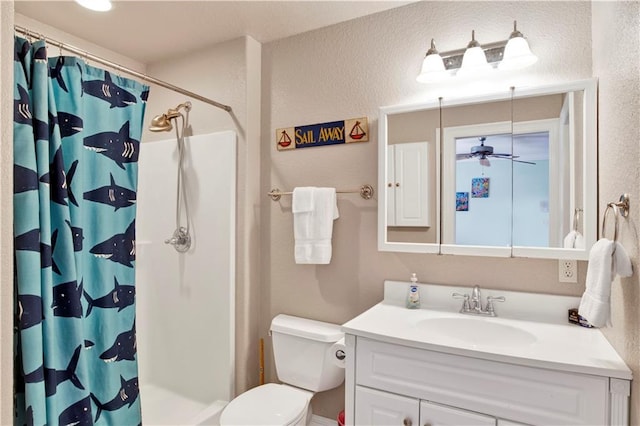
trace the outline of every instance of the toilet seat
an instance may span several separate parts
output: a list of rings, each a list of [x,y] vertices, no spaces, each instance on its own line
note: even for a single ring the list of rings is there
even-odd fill
[[[229,403],[224,409],[220,418],[221,426],[232,425],[276,425],[283,426],[294,425],[300,421],[306,414],[310,400],[313,393],[286,385],[270,383],[252,389],[240,395]]]

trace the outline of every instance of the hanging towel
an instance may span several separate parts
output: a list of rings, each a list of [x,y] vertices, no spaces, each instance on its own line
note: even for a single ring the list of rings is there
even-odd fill
[[[565,248],[571,248],[584,249],[584,238],[580,232],[575,230],[572,230],[565,236],[563,246]]]
[[[300,187],[293,190],[292,210],[294,221],[295,255],[296,264],[329,264],[331,259],[332,251],[331,241],[333,225],[333,221],[339,217],[335,188]]]
[[[591,249],[588,264],[586,280],[586,290],[582,297],[579,308],[579,314],[595,327],[602,327],[610,324],[610,304],[611,284],[616,275],[623,277],[631,276],[633,272],[631,262],[623,246],[619,243],[603,238],[596,242]]]

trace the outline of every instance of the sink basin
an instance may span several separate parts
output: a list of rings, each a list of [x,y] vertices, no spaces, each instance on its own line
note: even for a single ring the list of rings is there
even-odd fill
[[[418,322],[416,326],[420,332],[429,334],[447,340],[452,340],[474,346],[483,346],[514,347],[531,345],[537,341],[536,336],[529,332],[520,328],[484,318],[478,317],[444,317],[440,318],[430,318]]]

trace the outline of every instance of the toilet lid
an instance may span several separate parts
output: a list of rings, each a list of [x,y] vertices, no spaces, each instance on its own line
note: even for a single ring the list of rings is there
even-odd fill
[[[310,392],[279,384],[269,383],[252,389],[242,394],[230,402],[222,412],[220,420],[221,425],[289,425],[299,419],[304,412],[312,395]]]

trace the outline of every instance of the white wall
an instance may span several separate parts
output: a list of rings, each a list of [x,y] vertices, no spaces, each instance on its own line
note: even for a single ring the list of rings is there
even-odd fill
[[[263,184],[263,192],[274,186],[286,190],[305,185],[350,188],[377,181],[377,119],[379,106],[425,101],[436,101],[439,95],[450,96],[452,92],[472,94],[500,85],[507,87],[577,80],[591,77],[591,4],[587,2],[453,2],[425,1],[267,44],[263,48],[263,166],[271,170]],[[338,323],[344,322],[382,300],[382,283],[385,278],[407,280],[415,271],[422,282],[484,286],[489,288],[580,295],[584,289],[584,263],[579,266],[579,285],[558,284],[557,261],[536,259],[507,259],[377,252],[377,200],[366,201],[355,195],[342,195],[337,198],[341,217],[334,223],[332,264],[324,266],[296,265],[293,260],[291,197],[275,202],[267,200],[263,211],[265,260],[263,291],[264,295],[261,335],[267,338],[267,327],[274,314],[285,313]],[[508,37],[515,18],[540,60],[533,67],[496,81],[464,85],[457,80],[447,85],[421,85],[415,80],[430,39],[435,38],[439,51],[463,48],[468,42],[473,28],[480,43],[502,40]],[[310,148],[292,152],[277,152],[273,138],[277,128],[332,121],[367,115],[370,119],[370,142],[337,146]],[[314,407],[318,413],[333,418],[343,406],[343,394],[341,388],[314,397]],[[274,370],[269,368],[269,377],[275,379]],[[266,351],[270,361],[270,345]]]

